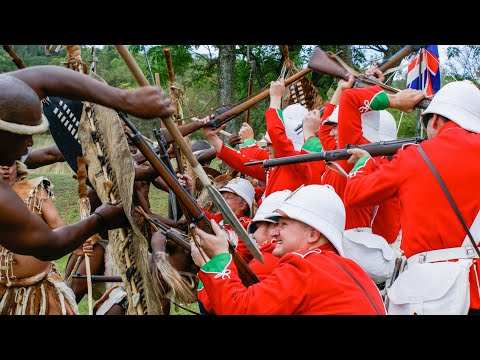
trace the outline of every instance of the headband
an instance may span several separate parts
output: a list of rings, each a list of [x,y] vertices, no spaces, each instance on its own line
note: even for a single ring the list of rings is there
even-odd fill
[[[41,134],[45,132],[49,127],[49,123],[47,118],[42,113],[42,120],[41,124],[33,126],[15,123],[5,121],[0,119],[0,130],[6,131],[12,133],[23,135],[32,135]]]

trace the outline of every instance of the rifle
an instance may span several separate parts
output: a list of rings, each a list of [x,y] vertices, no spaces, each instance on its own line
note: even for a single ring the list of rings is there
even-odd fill
[[[149,145],[127,116],[119,111],[119,115],[125,123],[131,130],[133,134],[126,133],[138,149],[147,159],[152,167],[157,171],[165,182],[174,193],[187,210],[185,214],[189,219],[189,223],[193,223],[207,233],[214,234],[209,220],[196,202],[185,189],[181,186],[176,177],[162,161]],[[240,277],[245,286],[249,286],[259,281],[257,277],[242,257],[237,252],[234,245],[229,240],[229,250],[232,255]]]
[[[394,65],[413,52],[421,48],[424,45],[406,45],[396,53],[389,58],[385,60],[380,64],[376,67],[384,73]],[[315,55],[315,51],[312,57],[308,66],[310,67],[310,65],[318,67],[318,63],[322,60],[318,57],[319,53]],[[303,123],[301,123],[293,130],[299,132],[302,127],[303,127]],[[347,71],[344,68],[345,72],[337,72],[340,77],[345,79],[344,75]],[[323,114],[324,106],[320,110],[321,117]],[[314,71],[324,72],[316,69],[318,68],[313,68]],[[336,70],[336,66],[334,67],[332,66],[331,70]],[[326,74],[330,75],[335,76],[335,75],[328,73]],[[372,79],[371,76],[367,78]]]
[[[182,136],[186,136],[201,128],[205,126],[203,123],[195,121],[184,125],[178,125],[177,127],[180,132]],[[159,130],[163,139],[164,139],[164,146],[166,147],[175,141],[166,128],[162,128]],[[135,154],[135,160],[137,164],[141,164],[147,161],[145,157],[140,155]],[[157,147],[153,150],[157,153],[160,153],[160,148]]]
[[[97,275],[91,275],[91,281],[94,282],[121,282],[123,281],[121,277],[122,276],[115,276]],[[87,276],[79,273],[76,274],[71,276],[72,278],[77,279],[83,279],[87,278]]]
[[[396,53],[390,57],[391,58],[385,60],[380,64],[376,67],[384,73],[385,71],[389,69],[404,58],[409,55],[413,52],[416,51],[425,46],[426,45],[406,45]]]
[[[172,100],[175,110],[176,115],[181,116],[182,112],[179,101],[176,96],[175,92],[173,90],[175,82],[174,77],[174,73],[170,49],[168,48],[164,48],[164,54],[166,59],[168,75],[169,79],[170,87],[170,96]],[[176,143],[173,141],[172,145],[180,174],[184,174],[183,163],[181,158],[181,154]]]
[[[191,251],[191,247],[190,243],[186,239],[186,235],[183,235],[179,233],[172,231],[170,228],[153,218],[148,216],[147,219],[157,227],[160,232],[170,240],[174,241],[177,245],[181,246],[184,250]]]
[[[168,154],[165,145],[165,139],[162,134],[162,132],[157,129],[153,129],[153,132],[157,140],[160,151],[160,157],[164,163],[173,174],[175,171],[172,165]],[[169,188],[169,196],[168,200],[169,204],[169,217],[178,222],[178,218],[182,216],[178,213],[177,204],[177,199],[174,192]],[[184,210],[182,209],[182,215]],[[178,157],[177,160],[178,162]]]
[[[332,59],[335,55],[331,53],[329,54],[317,47],[313,53],[311,59],[309,60],[308,67],[315,71],[348,81],[348,77],[345,75],[349,72],[340,64]],[[398,93],[400,90],[391,86],[384,84],[377,79],[363,74],[355,73],[355,80],[354,87],[370,87],[378,84],[386,93],[393,94]],[[385,69],[387,64],[392,64],[400,60],[399,56],[406,52],[405,51],[401,52],[400,51],[390,58],[386,64],[383,64],[382,69]],[[414,106],[425,110],[431,100],[425,99]]]
[[[259,249],[257,244],[247,233],[223,197],[215,187],[203,168],[199,163],[193,154],[189,146],[177,128],[174,123],[173,116],[170,116],[161,118],[163,123],[173,137],[193,169],[198,178],[206,189],[217,207],[220,211],[225,219],[234,230],[247,248],[254,257],[263,263],[263,256]],[[124,45],[115,45],[118,51],[131,71],[140,86],[148,86],[148,82],[139,67],[135,60],[128,50]],[[210,223],[207,224],[212,232]]]
[[[253,97],[221,114],[212,119],[209,124],[203,124],[203,126],[211,126],[214,130],[225,124],[243,112],[269,96],[269,89],[266,89]],[[285,86],[287,86],[301,78],[313,70],[310,68],[306,68],[299,72],[286,79],[285,80]]]
[[[262,164],[262,167],[266,168],[275,166],[279,166],[316,161],[328,161],[345,160],[353,156],[347,152],[348,149],[357,148],[367,151],[372,157],[379,156],[388,156],[396,154],[397,151],[405,145],[410,144],[419,144],[426,138],[414,137],[387,141],[383,141],[360,145],[347,144],[346,148],[342,149],[326,151],[302,155],[298,155],[258,161],[254,161],[245,163],[245,166],[249,166]]]

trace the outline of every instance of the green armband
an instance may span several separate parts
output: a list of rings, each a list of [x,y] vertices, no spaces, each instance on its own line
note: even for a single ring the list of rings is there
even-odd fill
[[[370,103],[370,106],[371,110],[375,110],[375,111],[388,109],[389,104],[388,95],[383,91],[376,93],[375,95],[372,99]]]
[[[322,145],[319,138],[315,136],[311,136],[302,146],[302,149],[307,152],[310,153],[321,152],[323,149]]]
[[[367,162],[369,158],[370,160],[370,156],[363,156],[358,160],[353,168],[350,172],[349,174],[352,174],[359,170],[360,168],[364,167],[366,162]]]
[[[255,144],[256,142],[254,138],[248,138],[250,139],[246,139],[241,145],[240,143],[240,148],[242,148],[250,146]]]
[[[231,261],[233,256],[229,253],[223,253],[214,257],[209,261],[202,266],[202,271],[209,273],[219,273],[223,271],[228,265]]]

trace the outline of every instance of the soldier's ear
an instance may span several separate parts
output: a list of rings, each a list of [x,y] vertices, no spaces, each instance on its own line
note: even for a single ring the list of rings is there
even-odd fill
[[[309,227],[307,231],[308,237],[308,242],[310,243],[314,243],[320,239],[321,235],[322,235],[320,231],[317,230],[312,227]]]

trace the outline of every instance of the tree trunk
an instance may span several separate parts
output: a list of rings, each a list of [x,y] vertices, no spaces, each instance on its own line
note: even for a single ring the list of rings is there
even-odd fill
[[[234,96],[235,66],[235,45],[219,45],[218,62],[218,72],[217,76],[218,80],[218,92],[220,104],[227,104],[235,102]],[[226,131],[232,133],[236,133],[238,130],[234,119],[227,124]]]
[[[338,45],[337,48],[338,48],[338,52],[341,51],[343,52],[339,55],[349,66],[352,66],[352,52],[351,45]]]

